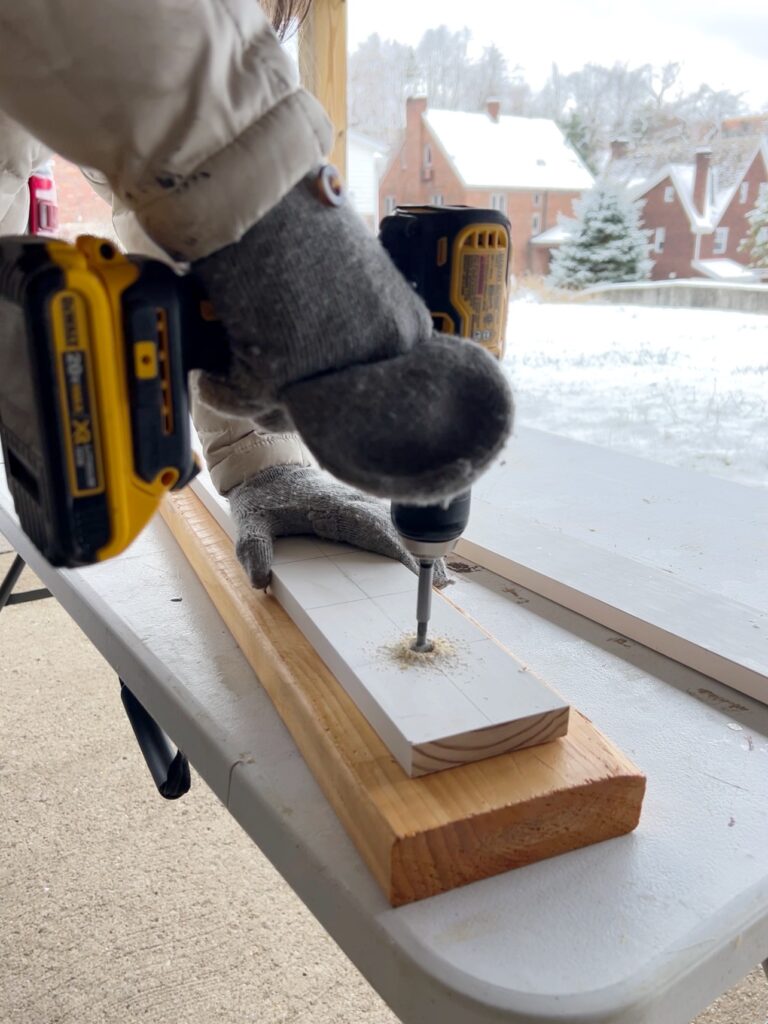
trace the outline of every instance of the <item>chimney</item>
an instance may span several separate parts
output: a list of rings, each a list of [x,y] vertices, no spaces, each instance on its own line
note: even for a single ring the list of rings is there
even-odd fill
[[[488,116],[492,122],[497,123],[499,122],[500,108],[500,100],[494,97],[489,97],[486,102],[486,109]]]
[[[427,96],[413,96],[406,99],[406,130],[419,129],[422,115],[427,111]]]
[[[698,214],[704,215],[706,207],[708,180],[712,148],[708,146],[701,146],[696,150],[695,159],[695,167],[693,189],[693,202],[694,208]]]
[[[610,141],[610,158],[611,162],[619,161],[625,158],[627,154],[628,144],[627,140],[623,138],[617,138]]]

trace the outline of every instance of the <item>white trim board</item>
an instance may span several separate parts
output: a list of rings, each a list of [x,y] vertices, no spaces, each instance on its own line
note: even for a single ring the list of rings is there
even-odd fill
[[[765,571],[765,495],[760,491],[531,431],[524,431],[509,447],[502,465],[495,466],[477,489],[468,529],[457,545],[455,553],[760,701],[768,704],[768,610],[760,581]],[[734,594],[748,595],[741,601]]]
[[[392,655],[407,633],[415,631],[416,577],[398,562],[338,544],[302,537],[277,541],[270,590],[319,654],[407,774],[417,776],[553,740],[567,733],[569,708],[564,701],[452,604],[435,595],[432,624],[433,632],[450,642],[454,651],[439,662],[405,666]],[[190,486],[230,538],[233,532],[227,501],[217,494],[204,471]]]

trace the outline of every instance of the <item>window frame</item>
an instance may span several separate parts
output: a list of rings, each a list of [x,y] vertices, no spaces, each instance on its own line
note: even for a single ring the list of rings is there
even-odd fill
[[[713,256],[721,256],[727,252],[729,235],[729,228],[726,226],[720,226],[715,229],[713,237]]]

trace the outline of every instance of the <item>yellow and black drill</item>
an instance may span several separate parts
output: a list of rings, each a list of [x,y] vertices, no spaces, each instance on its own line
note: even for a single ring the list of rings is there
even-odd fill
[[[457,206],[400,206],[380,224],[380,240],[400,271],[426,303],[437,331],[474,340],[500,360],[504,354],[511,260],[510,222],[499,211]],[[434,563],[449,554],[466,527],[470,510],[469,490],[445,504],[422,506],[392,503],[390,515],[404,545],[418,561],[420,567],[417,606],[417,632],[412,648],[425,654],[433,648],[428,638]]]
[[[152,517],[166,491],[183,487],[198,469],[191,448],[187,377],[193,367],[223,373],[229,358],[228,342],[194,276],[180,275],[161,261],[124,254],[106,240],[85,236],[72,245],[61,240],[24,237],[0,238],[0,433],[7,477],[21,526],[51,564],[71,568],[105,560],[125,550]],[[380,239],[397,266],[429,306],[437,329],[476,340],[498,357],[502,356],[510,256],[509,224],[499,212],[459,207],[402,207],[382,222]],[[446,554],[466,524],[470,497],[465,494],[444,508],[393,505],[393,520],[404,542],[422,564],[420,631],[426,633],[431,572],[435,559]]]

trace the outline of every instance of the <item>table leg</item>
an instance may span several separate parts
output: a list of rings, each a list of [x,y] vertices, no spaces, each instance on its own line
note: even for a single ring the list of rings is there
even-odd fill
[[[177,799],[187,793],[191,784],[189,761],[181,750],[174,750],[169,738],[121,679],[121,699],[140,748],[159,793],[166,799]]]
[[[49,597],[51,592],[44,588],[40,588],[18,594],[12,593],[24,568],[25,563],[21,556],[16,555],[0,586],[0,611],[9,604],[23,603]]]

